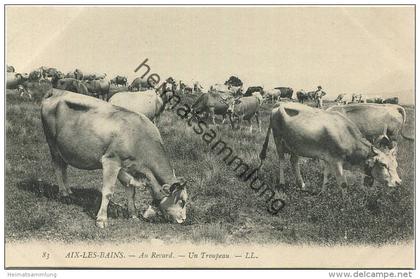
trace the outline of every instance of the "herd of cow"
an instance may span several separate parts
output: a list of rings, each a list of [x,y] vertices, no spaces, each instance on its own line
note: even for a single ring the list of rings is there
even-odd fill
[[[127,78],[119,75],[108,82],[106,75],[86,74],[77,69],[65,75],[53,68],[40,68],[27,75],[17,74],[12,67],[8,67],[7,86],[31,94],[41,91],[43,98],[41,109],[41,117],[61,195],[69,198],[72,193],[67,184],[67,165],[86,170],[103,169],[102,199],[96,222],[97,226],[102,228],[107,225],[107,207],[118,179],[126,190],[130,217],[138,219],[134,202],[135,188],[147,186],[154,201],[142,215],[145,219],[160,213],[168,220],[183,223],[186,219],[186,205],[188,196],[185,179],[176,175],[165,151],[160,132],[155,124],[176,93],[203,91],[200,85],[190,87],[179,85],[171,78],[165,80],[162,85],[152,84],[141,78],[137,78],[128,86]],[[406,120],[405,108],[395,104],[359,103],[354,97],[351,104],[339,104],[324,110],[292,101],[293,88],[281,87],[265,91],[260,87],[249,88],[243,95],[237,87],[216,84],[195,99],[192,110],[198,122],[210,117],[215,126],[215,115],[223,115],[223,123],[228,116],[233,127],[238,121],[238,129],[243,120],[256,119],[260,130],[259,110],[263,102],[269,100],[275,101],[270,118],[270,123],[260,156],[261,165],[266,156],[269,140],[272,132],[279,158],[280,174],[280,184],[284,184],[285,153],[290,154],[290,161],[299,187],[306,188],[300,172],[299,157],[321,159],[324,169],[323,191],[331,174],[335,176],[345,195],[347,183],[343,170],[357,170],[365,174],[364,185],[372,185],[375,180],[392,188],[401,184],[397,171],[397,140],[400,135],[409,140],[403,133],[403,126]]]

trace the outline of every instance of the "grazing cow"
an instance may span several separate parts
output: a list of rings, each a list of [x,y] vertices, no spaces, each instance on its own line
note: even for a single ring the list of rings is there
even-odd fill
[[[23,84],[27,79],[28,78],[19,73],[11,72],[7,72],[6,83],[6,88],[9,89],[18,89],[18,86]]]
[[[11,73],[15,72],[15,68],[13,66],[7,65],[7,72],[9,73]]]
[[[110,91],[110,84],[109,80],[104,79],[100,79],[98,80],[93,80],[85,81],[84,83],[86,86],[88,90],[92,95],[93,96],[103,100],[108,100],[108,95]]]
[[[105,79],[106,77],[106,73],[101,74],[93,73],[84,73],[82,79],[86,81],[98,80]]]
[[[41,110],[41,118],[47,142],[49,146],[53,165],[59,186],[60,193],[67,198],[72,193],[67,184],[67,165],[81,169],[88,170],[103,169],[102,199],[96,220],[96,225],[101,228],[107,227],[107,206],[114,192],[117,179],[123,184],[127,194],[128,206],[130,217],[137,218],[134,201],[135,187],[148,186],[154,203],[168,220],[183,223],[186,218],[186,207],[187,195],[184,178],[177,178],[164,150],[162,138],[157,128],[147,117],[90,97],[56,89],[48,93],[42,103]]]
[[[69,72],[63,77],[68,78],[72,78],[76,79],[76,76],[74,72]]]
[[[36,69],[29,73],[29,78],[27,78],[31,81],[41,81],[39,80],[43,79],[43,71],[39,69]]]
[[[119,106],[132,111],[143,114],[151,120],[157,122],[158,118],[163,111],[166,103],[164,103],[161,97],[153,90],[149,90],[140,94],[133,92],[121,92],[117,93],[110,98],[108,101],[114,105]]]
[[[376,180],[391,187],[400,185],[401,181],[397,173],[397,162],[395,158],[396,149],[382,151],[374,147],[370,142],[365,139],[355,124],[340,113],[321,110],[297,103],[279,103],[278,107],[274,108],[271,114],[270,123],[262,150],[260,154],[261,164],[265,158],[271,131],[276,145],[278,155],[280,159],[280,184],[285,184],[284,171],[284,153],[291,153],[291,161],[298,185],[305,190],[305,184],[300,173],[299,156],[320,159],[325,163],[324,178],[322,190],[324,191],[327,183],[329,173],[335,174],[338,184],[342,187],[344,196],[347,182],[342,169],[358,169],[370,178],[371,184]]]
[[[370,103],[383,104],[384,100],[382,97],[378,96],[373,96],[375,97],[371,97],[366,99],[366,103]]]
[[[293,93],[293,89],[289,87],[277,87],[273,89],[277,89],[280,90],[280,98],[285,98],[292,99]]]
[[[252,132],[252,124],[251,119],[255,116],[260,133],[261,129],[259,119],[259,109],[262,103],[263,98],[259,92],[254,92],[252,96],[233,99],[232,97],[228,102],[229,106],[228,111],[232,128],[234,130],[234,123],[232,119],[233,117],[237,117],[238,123],[238,129],[239,129],[243,120],[247,120],[250,125],[250,132]]]
[[[228,105],[226,100],[232,96],[228,93],[222,93],[210,91],[201,95],[200,95],[192,106],[193,113],[197,115],[200,114],[205,114],[206,119],[211,115],[213,125],[216,125],[215,120],[215,115],[222,115],[223,119],[222,124],[224,123],[227,115]]]
[[[145,91],[154,88],[154,85],[149,83],[146,79],[143,79],[139,77],[136,77],[132,82],[130,86],[130,90],[133,91]]]
[[[304,102],[305,101],[309,99],[310,98],[308,93],[306,92],[302,89],[296,92],[296,96],[299,102],[303,104]]]
[[[64,74],[55,68],[48,68],[44,67],[46,68],[42,68],[43,72],[43,78],[50,78],[50,79],[57,76],[61,76],[64,77]]]
[[[72,78],[65,78],[58,80],[55,86],[53,85],[55,88],[85,95],[92,96],[87,87],[82,81]]]
[[[281,95],[281,91],[278,89],[269,89],[264,91],[264,96],[266,100],[270,100],[271,103],[275,102],[279,100]]]
[[[399,104],[399,98],[397,97],[391,97],[393,98],[388,98],[383,101],[384,104]]]
[[[385,145],[390,148],[396,147],[398,136],[401,132],[402,136],[407,139],[411,139],[404,135],[402,132],[406,119],[406,112],[404,108],[398,105],[364,104],[351,104],[346,106],[333,106],[327,109],[327,111],[335,111],[342,114],[355,123],[358,128],[365,138],[367,138],[371,143],[376,145],[378,144]]]
[[[307,91],[308,99],[309,99],[313,101],[317,100],[316,99],[317,91],[309,91],[308,93]]]
[[[26,84],[28,79],[28,75],[23,75],[19,73],[13,72],[7,72],[6,83],[6,88],[9,89],[17,89],[18,93],[19,93],[20,97],[24,97],[26,95],[31,99],[32,99],[32,95],[28,92],[26,88]]]
[[[111,84],[114,84],[118,86],[119,85],[123,86],[127,86],[127,77],[123,76],[121,76],[117,75],[117,76],[110,80]]]

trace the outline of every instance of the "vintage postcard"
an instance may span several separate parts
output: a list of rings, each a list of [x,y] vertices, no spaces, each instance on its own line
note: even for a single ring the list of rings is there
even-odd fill
[[[5,5],[5,12],[5,205],[5,265],[6,269],[39,268],[218,268],[331,269],[340,268],[415,269],[415,100],[415,5],[216,6],[184,5],[163,6],[119,5]]]

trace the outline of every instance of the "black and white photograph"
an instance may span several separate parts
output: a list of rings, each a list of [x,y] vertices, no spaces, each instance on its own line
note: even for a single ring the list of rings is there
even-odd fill
[[[201,269],[415,269],[415,5],[49,5],[9,5],[4,5],[4,229],[5,269],[32,268]]]

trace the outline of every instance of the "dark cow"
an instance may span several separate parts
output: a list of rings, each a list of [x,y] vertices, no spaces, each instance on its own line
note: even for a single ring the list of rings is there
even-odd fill
[[[117,76],[110,80],[111,84],[114,84],[118,86],[119,85],[123,86],[127,86],[127,77],[123,76],[121,76],[117,75]]]
[[[153,199],[153,203],[162,212],[164,217],[171,221],[182,223],[186,220],[186,205],[187,197],[186,184],[184,178],[177,178],[165,152],[163,142],[158,129],[147,117],[96,99],[91,97],[55,89],[47,93],[42,103],[41,110],[41,117],[43,126],[60,192],[65,198],[72,194],[67,184],[67,169],[68,165],[85,170],[103,169],[102,201],[96,219],[96,225],[101,228],[107,227],[107,209],[110,199],[114,193],[117,179],[123,184],[127,194],[129,215],[133,218],[137,218],[134,200],[135,194],[135,187],[147,187]]]
[[[259,86],[250,86],[250,88],[249,86],[243,95],[243,97],[248,97],[253,95],[253,93],[258,92],[262,95],[264,95],[264,92],[263,87]]]
[[[109,99],[108,95],[110,92],[110,83],[108,80],[104,79],[101,79],[97,80],[89,80],[84,82],[88,90],[92,95],[93,96],[103,100],[107,100]]]
[[[130,90],[133,91],[145,91],[154,88],[154,85],[149,83],[146,79],[142,79],[141,77],[136,77],[132,82],[130,86]]]
[[[347,187],[347,181],[343,173],[343,169],[358,169],[371,179],[372,183],[376,180],[392,187],[400,185],[401,181],[397,173],[397,162],[395,156],[396,149],[382,151],[376,148],[364,138],[361,132],[353,122],[340,113],[321,110],[297,103],[278,103],[278,107],[274,108],[271,114],[270,123],[262,150],[260,154],[261,164],[265,158],[271,131],[275,142],[280,161],[280,184],[285,184],[284,171],[284,153],[291,153],[291,162],[299,186],[305,190],[305,184],[300,173],[299,156],[320,159],[325,163],[323,187],[324,192],[328,180],[328,176],[330,172],[336,176],[338,184],[343,187],[343,196]]]
[[[393,98],[388,98],[383,101],[384,104],[399,104],[399,98],[397,97],[391,97]]]
[[[293,89],[289,87],[276,87],[273,89],[277,89],[280,90],[280,98],[285,98],[292,99],[293,93]]]
[[[383,104],[384,100],[382,97],[374,96],[376,97],[371,97],[366,99],[366,103],[370,103]]]
[[[303,90],[300,90],[296,92],[296,96],[299,102],[303,104],[304,102],[305,101],[309,99],[310,97],[308,93]]]
[[[64,78],[57,81],[56,86],[52,85],[56,88],[59,89],[73,92],[85,95],[92,96],[85,84],[81,81],[73,78]]]
[[[75,72],[68,72],[65,76],[65,78],[72,78],[76,79],[76,77]]]

